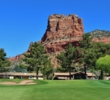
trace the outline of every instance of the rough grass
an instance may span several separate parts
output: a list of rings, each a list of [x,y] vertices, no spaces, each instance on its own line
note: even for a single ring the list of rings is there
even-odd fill
[[[55,80],[57,81],[35,81],[38,83],[35,85],[30,85],[14,86],[4,85],[0,85],[0,99],[3,100],[110,100],[110,81],[106,81],[90,80],[74,80],[70,81],[66,80],[61,81]]]

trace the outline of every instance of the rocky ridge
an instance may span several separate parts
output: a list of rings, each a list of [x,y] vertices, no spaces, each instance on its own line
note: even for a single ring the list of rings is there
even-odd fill
[[[102,30],[95,30],[91,32],[90,33],[93,38],[93,40],[91,41],[97,42],[110,43],[110,31]]]

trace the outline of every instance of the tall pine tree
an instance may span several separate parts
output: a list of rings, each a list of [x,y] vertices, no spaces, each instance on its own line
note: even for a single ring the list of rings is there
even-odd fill
[[[45,54],[46,52],[46,51],[43,45],[37,42],[33,43],[32,43],[30,47],[30,52],[26,54],[24,54],[25,58],[24,56],[24,59],[23,59],[28,66],[28,69],[33,70],[37,71],[36,72],[36,77],[38,80],[38,76],[39,70],[41,67],[46,67],[44,66],[46,62],[44,61],[49,61],[49,56]]]
[[[88,67],[90,67],[90,66],[93,62],[93,58],[95,60],[94,48],[93,50],[91,43],[92,45],[91,39],[92,41],[92,38],[90,34],[88,33],[86,34],[84,34],[81,41],[79,41],[80,48],[81,52],[79,52],[81,56],[80,61],[83,65],[84,66],[85,80],[86,78],[87,72],[86,72]]]
[[[77,57],[76,54],[77,53],[75,47],[71,44],[69,44],[67,49],[63,52],[60,53],[57,57],[58,60],[61,60],[59,61],[62,68],[64,68],[68,69],[69,73],[69,78],[71,81],[71,72],[72,66],[77,60],[78,55]]]
[[[1,48],[0,51],[0,72],[8,71],[9,67],[11,63],[6,56],[6,54],[3,48]]]

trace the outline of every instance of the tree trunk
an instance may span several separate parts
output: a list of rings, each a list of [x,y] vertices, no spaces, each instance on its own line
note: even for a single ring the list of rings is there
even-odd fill
[[[38,77],[39,67],[37,67],[36,72],[36,78],[38,81]]]
[[[86,69],[86,65],[84,65],[84,79],[88,78],[86,77],[87,75]]]
[[[49,75],[47,73],[46,78],[48,81],[49,79]]]
[[[103,78],[103,71],[102,69],[100,75],[99,79],[102,80],[103,80],[104,76]]]
[[[71,67],[69,67],[69,78],[71,81]]]

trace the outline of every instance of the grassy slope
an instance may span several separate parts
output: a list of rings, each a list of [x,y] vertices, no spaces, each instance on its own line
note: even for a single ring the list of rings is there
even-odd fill
[[[1,89],[0,95],[0,99],[3,100],[110,100],[110,81],[98,81],[86,80],[88,81],[80,80],[74,80],[72,81],[38,81],[36,85],[24,86],[12,86],[0,85],[0,91]]]

